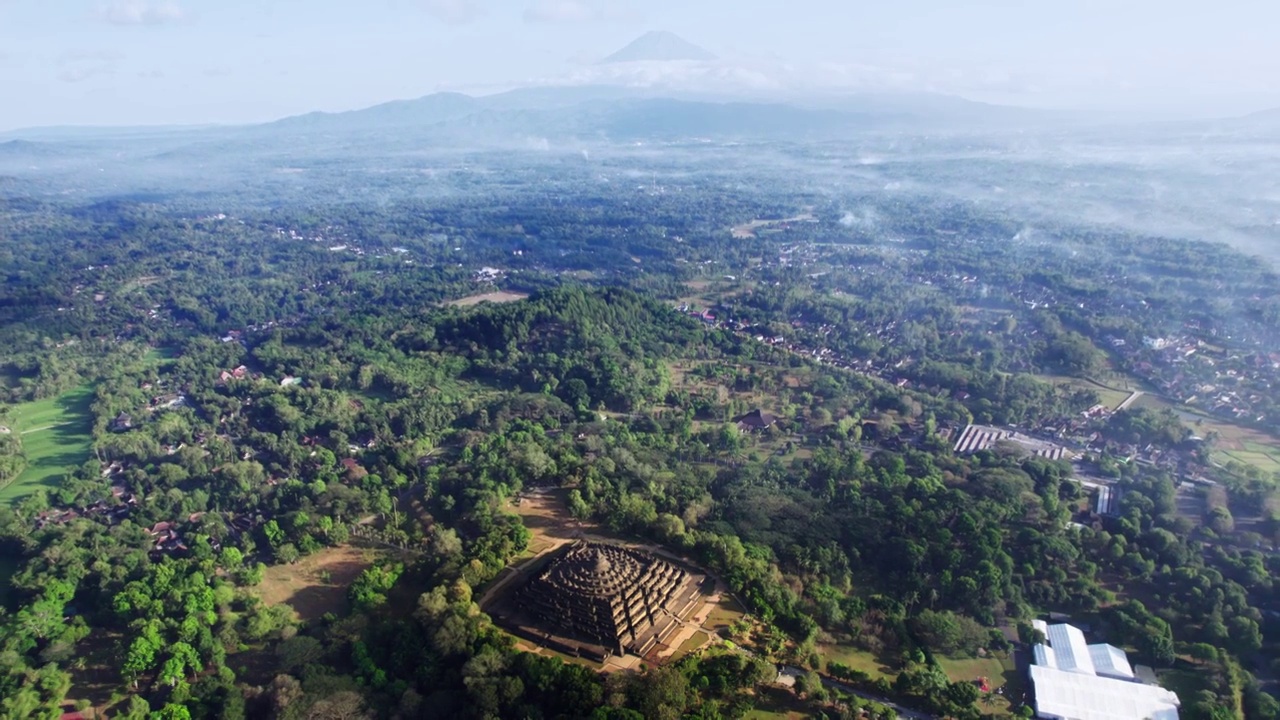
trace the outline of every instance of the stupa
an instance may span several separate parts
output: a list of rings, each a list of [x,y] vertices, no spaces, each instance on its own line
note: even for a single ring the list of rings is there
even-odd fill
[[[705,577],[688,571],[676,563],[636,549],[580,540],[555,556],[494,611],[495,616],[521,635],[566,653],[598,660],[627,653],[644,656],[670,636],[701,598],[699,587]]]

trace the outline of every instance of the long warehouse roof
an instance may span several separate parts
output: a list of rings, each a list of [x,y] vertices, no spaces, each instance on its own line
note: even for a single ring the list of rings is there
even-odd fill
[[[1035,664],[1030,667],[1030,676],[1035,689],[1036,707],[1038,717],[1076,720],[1177,720],[1179,703],[1176,694],[1158,686],[1137,681],[1124,651],[1108,644],[1088,645],[1081,630],[1068,624],[1049,625],[1037,620],[1033,625],[1045,635],[1046,642],[1035,646],[1033,650]]]

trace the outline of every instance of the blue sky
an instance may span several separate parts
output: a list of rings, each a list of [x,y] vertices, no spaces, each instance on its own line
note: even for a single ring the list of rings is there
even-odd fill
[[[648,29],[670,30],[722,56],[757,68],[781,66],[831,85],[865,84],[874,77],[901,89],[942,91],[979,99],[1045,107],[1134,110],[1183,115],[1232,114],[1280,105],[1279,3],[1269,0],[770,0],[0,0],[0,129],[58,124],[150,124],[259,121],[315,110],[344,110],[445,89],[480,91],[583,72],[591,61],[612,52]]]

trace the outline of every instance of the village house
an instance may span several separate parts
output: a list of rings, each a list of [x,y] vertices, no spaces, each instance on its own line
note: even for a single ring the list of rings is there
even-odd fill
[[[773,426],[778,421],[776,416],[760,409],[757,409],[732,420],[741,432],[762,432]]]

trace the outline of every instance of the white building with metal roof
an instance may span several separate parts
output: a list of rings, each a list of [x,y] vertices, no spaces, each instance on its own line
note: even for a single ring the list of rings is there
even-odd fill
[[[1082,631],[1068,624],[1049,625],[1037,619],[1033,625],[1045,636],[1046,642],[1033,647],[1034,663],[1030,668],[1030,678],[1034,688],[1037,717],[1047,720],[1177,720],[1180,703],[1175,693],[1153,684],[1144,683],[1137,679],[1124,651],[1109,644],[1087,644]]]

